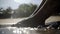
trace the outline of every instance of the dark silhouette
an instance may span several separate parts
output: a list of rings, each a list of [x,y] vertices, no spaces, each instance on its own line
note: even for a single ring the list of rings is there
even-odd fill
[[[48,0],[45,5],[42,7],[42,9],[39,8],[43,5],[44,2],[45,2],[45,0],[43,0],[42,4],[40,6],[36,12],[38,12],[35,16],[32,17],[33,17],[26,20],[24,20],[14,25],[19,26],[19,27],[36,27],[39,26],[40,24],[44,26],[45,25],[45,20],[50,16],[54,14],[59,13],[60,12],[59,7],[60,7],[60,3],[59,0]],[[19,23],[21,23],[20,25]],[[39,12],[38,11],[39,11]]]

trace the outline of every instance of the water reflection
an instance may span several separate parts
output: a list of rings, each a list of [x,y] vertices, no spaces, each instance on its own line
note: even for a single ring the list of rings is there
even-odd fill
[[[0,28],[0,34],[60,34],[60,30],[45,30],[47,31],[36,29],[38,28],[29,28],[31,27],[24,28],[26,27],[22,28],[12,27],[6,27],[4,28]]]

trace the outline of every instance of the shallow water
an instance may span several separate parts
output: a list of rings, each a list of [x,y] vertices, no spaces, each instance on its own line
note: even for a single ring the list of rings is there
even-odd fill
[[[22,28],[10,27],[3,27],[5,28],[0,28],[0,34],[60,34],[60,30],[42,30],[44,29],[41,30],[40,28],[40,30],[36,28],[28,28],[30,27],[26,28]]]

